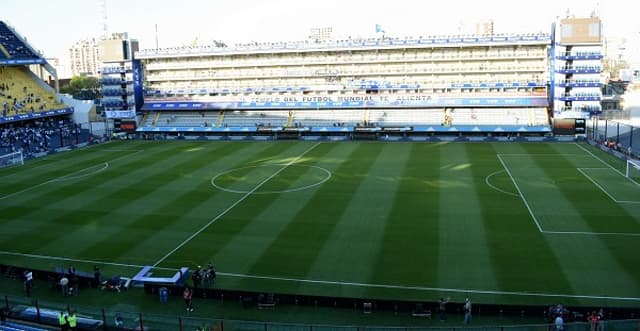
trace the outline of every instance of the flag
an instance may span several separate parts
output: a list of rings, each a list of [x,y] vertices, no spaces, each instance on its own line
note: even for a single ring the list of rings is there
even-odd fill
[[[383,33],[385,32],[380,24],[376,24],[375,27],[375,32],[378,33]]]

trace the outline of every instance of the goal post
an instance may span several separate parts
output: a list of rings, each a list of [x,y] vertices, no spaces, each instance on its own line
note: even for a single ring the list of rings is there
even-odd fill
[[[640,160],[634,160],[628,159],[626,164],[626,168],[625,175],[627,178],[634,179],[640,179]]]
[[[24,159],[23,155],[21,151],[17,151],[19,152],[13,152],[8,154],[0,155],[0,168],[2,168],[17,165],[24,165]]]

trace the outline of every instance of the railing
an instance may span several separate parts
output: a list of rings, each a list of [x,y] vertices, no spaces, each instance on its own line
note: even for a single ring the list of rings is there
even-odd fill
[[[640,127],[636,127],[624,122],[626,120],[604,119],[593,118],[587,125],[587,135],[590,140],[594,141],[603,146],[607,146],[611,151],[615,151],[619,153],[625,154],[634,158],[640,158]]]
[[[417,327],[383,326],[310,324],[266,322],[236,320],[144,313],[137,311],[118,310],[94,307],[76,306],[70,307],[66,304],[22,297],[14,297],[4,296],[4,301],[0,306],[13,310],[12,318],[16,318],[20,311],[30,306],[31,315],[22,315],[19,319],[55,326],[58,319],[51,319],[51,313],[67,312],[72,309],[77,315],[94,322],[94,330],[119,330],[124,329],[135,330],[205,330],[228,331],[242,330],[271,331],[380,331],[386,330],[397,331],[439,330],[444,331],[462,329],[473,331],[545,331],[556,330],[551,324],[493,325],[474,325],[438,327],[421,326]],[[595,325],[585,322],[577,322],[567,323],[563,326],[565,331],[635,331],[640,330],[640,320],[636,319],[627,320],[611,320],[601,321]],[[49,314],[47,319],[44,314]]]

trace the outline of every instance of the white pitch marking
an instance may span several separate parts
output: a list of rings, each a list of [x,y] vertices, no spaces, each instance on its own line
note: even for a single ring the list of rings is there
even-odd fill
[[[50,183],[81,178],[91,175],[104,170],[109,167],[109,163],[125,157],[128,157],[135,154],[142,152],[142,150],[136,152],[131,154],[118,157],[102,164],[104,165],[103,168],[95,172],[88,174],[76,176],[69,176],[75,174],[80,173],[88,169],[99,166],[100,164],[88,167],[77,171],[67,175],[56,177],[47,181],[32,186],[16,192],[10,193],[4,196],[0,196],[0,200],[6,199],[6,198],[21,194],[22,193],[30,191],[34,189]]]
[[[497,156],[502,165],[514,184],[520,196],[529,212],[537,227],[539,231],[539,232],[543,233],[544,232],[536,217],[518,185],[511,173],[507,167],[500,154],[497,154]]]
[[[496,171],[485,177],[485,182],[489,187],[493,188],[493,189],[505,194],[517,197],[519,197],[519,195],[514,193],[503,190],[497,187],[490,183],[489,178],[490,178],[495,175],[502,172],[505,172],[504,168],[503,170],[500,170]]]
[[[257,185],[251,190],[247,192],[239,199],[203,226],[197,231],[188,237],[177,246],[153,264],[152,266],[155,267],[157,266],[174,253],[198,235],[239,204],[256,191],[266,183],[299,159],[317,146],[321,144],[321,142],[318,142],[289,162],[283,165],[283,167],[261,182]]]
[[[383,288],[404,290],[425,291],[436,291],[458,293],[468,293],[485,294],[506,295],[538,297],[551,297],[616,300],[633,301],[640,301],[640,298],[634,297],[620,297],[606,296],[580,295],[545,293],[521,291],[501,291],[489,290],[467,289],[447,288],[414,286],[398,285],[376,284],[353,282],[334,281],[280,277],[267,276],[222,272],[217,272],[217,275],[229,277],[258,279],[304,283],[334,285],[360,287]],[[137,268],[143,268],[143,265],[126,264],[120,263],[90,260],[32,254],[28,254],[4,251],[0,251],[0,255],[9,255],[54,260],[77,262]],[[155,269],[162,270],[174,271],[179,269],[159,267],[155,267]]]

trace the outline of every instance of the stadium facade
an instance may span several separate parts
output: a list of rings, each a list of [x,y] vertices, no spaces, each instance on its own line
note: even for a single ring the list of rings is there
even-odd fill
[[[145,115],[138,132],[197,132],[201,133],[270,131],[335,132],[377,131],[423,133],[479,132],[547,134],[552,131],[552,117],[586,117],[600,113],[602,58],[601,23],[597,17],[586,19],[567,18],[554,23],[550,33],[503,35],[439,36],[362,39],[242,44],[231,47],[223,45],[144,50],[136,53],[140,79],[134,83],[139,91],[144,89],[143,111]]]
[[[549,92],[551,34],[524,34],[519,35],[464,36],[434,36],[415,38],[344,40],[324,42],[291,42],[238,45],[234,47],[191,47],[139,51],[136,55],[143,72],[142,81],[134,82],[145,90],[143,110],[146,114],[139,132],[190,132],[251,131],[293,129],[300,131],[322,132],[393,129],[414,132],[481,131],[550,133],[549,111],[550,103]]]

